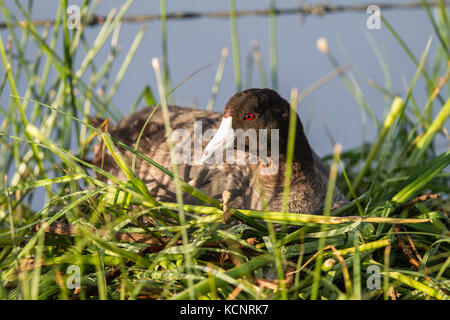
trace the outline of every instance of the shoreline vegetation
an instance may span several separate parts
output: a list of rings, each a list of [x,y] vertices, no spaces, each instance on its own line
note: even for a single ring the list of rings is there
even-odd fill
[[[0,299],[112,299],[295,300],[373,299],[378,300],[450,300],[449,164],[450,151],[437,144],[438,137],[450,141],[445,125],[450,115],[449,91],[450,29],[447,5],[444,1],[419,2],[430,20],[433,33],[419,58],[413,54],[396,29],[395,21],[380,17],[382,23],[415,66],[414,78],[407,79],[407,93],[398,97],[388,85],[371,83],[388,102],[384,118],[378,119],[355,82],[347,73],[349,67],[340,63],[324,38],[317,40],[318,49],[330,63],[332,71],[302,92],[292,89],[290,100],[293,111],[310,94],[332,79],[341,80],[378,131],[375,141],[347,150],[336,143],[333,154],[322,158],[330,168],[326,205],[322,215],[246,210],[229,207],[178,178],[176,164],[167,169],[137,151],[137,145],[128,146],[109,135],[102,124],[93,126],[88,118],[93,114],[116,122],[121,116],[112,101],[146,32],[145,24],[138,32],[124,59],[117,62],[119,30],[133,1],[129,0],[102,19],[99,32],[92,44],[86,40],[87,22],[93,20],[98,2],[85,0],[80,7],[78,28],[67,28],[74,16],[67,14],[68,0],[58,2],[55,19],[44,25],[32,21],[33,1],[0,2],[1,28],[8,28],[9,36],[0,38],[0,94],[8,97],[8,104],[0,106]],[[159,19],[162,27],[162,58],[151,61],[158,87],[143,86],[141,93],[132,103],[131,112],[143,105],[156,105],[164,111],[173,101],[173,92],[202,69],[198,70],[179,83],[172,83],[167,56],[167,21],[172,15],[166,12],[166,0],[161,0]],[[177,203],[157,201],[134,171],[135,161],[127,163],[119,150],[125,150],[163,172],[176,183]],[[239,14],[234,0],[230,0],[229,18],[232,47],[218,54],[219,61],[207,109],[211,111],[222,80],[224,66],[230,52],[237,89],[246,87],[245,71],[239,60],[238,25]],[[270,69],[266,76],[258,43],[252,43],[253,52],[249,57],[256,66],[262,84],[275,89],[278,85],[276,22],[277,18],[276,0],[271,0],[268,9]],[[89,162],[93,146],[102,141],[127,179],[121,180]],[[332,212],[330,203],[336,185],[345,193],[349,203]],[[108,39],[111,43],[110,51],[100,65],[93,62]],[[203,205],[182,204],[181,193],[189,193],[202,201]],[[32,62],[26,54],[31,42],[39,47]],[[427,100],[423,106],[415,98],[415,93],[425,89]],[[36,211],[32,202],[42,198],[43,207]],[[111,74],[112,64],[121,64],[118,74]],[[73,63],[74,54],[84,57],[80,65]],[[14,16],[10,10],[15,5],[21,17]],[[415,86],[419,78],[425,80],[425,87]],[[21,82],[27,83],[25,91],[17,90]],[[385,78],[390,79],[389,68],[383,68]],[[57,51],[58,38],[63,40],[63,47]],[[432,42],[437,48],[432,55],[429,50]],[[288,153],[294,147],[292,138],[288,144]],[[290,128],[290,136],[295,134],[295,123]],[[238,224],[227,224],[228,220],[242,222]],[[380,54],[381,65],[387,65]],[[151,126],[151,115],[145,125]],[[170,133],[170,122],[165,129]],[[286,184],[285,195],[290,193]]]

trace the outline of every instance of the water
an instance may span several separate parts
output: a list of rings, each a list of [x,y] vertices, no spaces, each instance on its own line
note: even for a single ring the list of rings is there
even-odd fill
[[[383,86],[385,81],[381,67],[369,38],[375,43],[386,60],[391,74],[393,91],[404,96],[407,85],[412,81],[416,68],[397,42],[383,25],[380,30],[369,30],[365,24],[369,15],[365,12],[354,13],[347,12],[327,14],[321,17],[311,16],[304,18],[292,15],[285,15],[277,17],[278,91],[288,100],[292,88],[296,87],[301,92],[333,69],[327,58],[316,49],[316,41],[320,36],[328,39],[329,47],[341,65],[352,64],[351,72],[376,116],[382,120],[388,106],[387,102],[380,92],[368,84],[368,78]],[[181,20],[168,20],[168,62],[173,86],[177,84],[194,71],[212,62],[218,62],[222,48],[226,46],[230,48],[230,55],[226,65],[223,79],[214,110],[222,111],[226,102],[236,91],[231,52],[231,28],[229,19],[211,18]],[[334,140],[343,144],[344,150],[360,145],[362,141],[375,139],[375,127],[361,109],[340,79],[334,79],[303,101],[299,108],[299,114],[306,128],[310,143],[320,156],[332,152],[332,143],[327,136],[324,126],[328,128]],[[161,30],[159,21],[148,22],[148,29],[113,101],[123,114],[127,114],[144,86],[148,83],[156,94],[156,82],[151,63],[152,57],[161,57]],[[415,56],[419,59],[433,30],[424,10],[418,9],[402,10],[385,10],[381,12],[406,42]],[[244,74],[246,58],[251,49],[250,42],[258,39],[269,81],[269,17],[238,17],[240,58]],[[175,91],[174,95],[176,104],[183,106],[197,105],[203,109],[208,101],[216,72],[217,64],[196,75]],[[206,11],[228,10],[229,1],[185,0],[168,0],[166,12],[185,11]],[[117,72],[135,36],[141,27],[142,23],[124,23],[120,31],[119,44],[122,49],[112,70],[114,76]],[[47,0],[34,3],[33,19],[55,18],[58,0]],[[159,1],[136,0],[127,14],[159,13]],[[237,2],[237,10],[264,8],[269,7],[269,1],[247,0]],[[96,14],[105,15],[114,7],[119,8],[123,0],[100,1]],[[426,98],[423,79],[419,79],[415,96],[419,105],[424,105]],[[88,40],[92,43],[100,30],[100,25],[87,29]],[[298,0],[277,1],[278,7],[287,8],[298,5]],[[96,58],[97,66],[102,63],[109,52],[109,43]],[[259,75],[254,65],[252,87],[260,87]],[[8,98],[4,92],[0,99],[1,106],[7,106]],[[77,68],[83,58],[81,49],[75,60]],[[12,0],[5,5],[19,15]],[[25,92],[26,84],[23,80],[19,87],[21,95]],[[430,54],[434,53],[438,40],[434,38]],[[28,53],[31,58],[36,52],[31,45]],[[69,5],[79,5],[82,1],[68,1]],[[8,31],[2,30],[1,35],[5,41]],[[345,1],[340,4],[361,3],[357,1]],[[382,3],[372,0],[371,4]],[[59,41],[58,50],[62,49]]]

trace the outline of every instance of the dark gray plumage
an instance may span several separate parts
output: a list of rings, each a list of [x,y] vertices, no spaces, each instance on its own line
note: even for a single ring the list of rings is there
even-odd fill
[[[228,164],[217,165],[195,164],[179,164],[180,178],[199,189],[220,200],[225,189],[231,193],[231,198],[227,205],[237,208],[261,210],[263,206],[260,191],[261,186],[270,211],[282,211],[283,188],[284,184],[286,151],[290,108],[289,103],[271,89],[249,89],[234,95],[228,102],[225,108],[225,116],[232,116],[232,129],[279,129],[279,139],[280,165],[277,173],[269,175],[260,175],[263,164],[246,165]],[[297,126],[288,211],[300,213],[321,213],[323,209],[329,173],[317,155],[312,149],[304,133],[301,121],[297,117]],[[138,150],[171,171],[170,156],[161,107],[153,115],[143,134]],[[169,106],[171,127],[175,129],[185,129],[193,135],[194,121],[201,121],[203,130],[218,128],[224,114],[210,111],[189,109],[175,106]],[[158,201],[175,201],[174,184],[169,176],[147,163],[136,157],[136,174],[147,184],[149,191]],[[108,131],[112,136],[133,147],[146,120],[155,107],[148,107],[125,118],[114,126],[109,126]],[[103,168],[115,176],[125,179],[124,175],[116,165],[109,153],[105,153]],[[346,203],[345,198],[337,187],[333,199],[333,209]],[[95,151],[94,164],[101,166],[101,147],[97,145]],[[196,198],[186,194],[183,199],[185,203],[200,204]],[[122,150],[127,161],[131,163],[132,153]],[[203,150],[209,141],[203,141],[202,144]],[[245,118],[251,113],[251,121]]]

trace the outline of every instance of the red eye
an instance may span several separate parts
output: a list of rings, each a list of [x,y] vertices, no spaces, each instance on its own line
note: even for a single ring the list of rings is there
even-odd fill
[[[250,121],[254,118],[254,114],[252,113],[248,113],[250,114],[246,114],[244,117],[244,120]]]

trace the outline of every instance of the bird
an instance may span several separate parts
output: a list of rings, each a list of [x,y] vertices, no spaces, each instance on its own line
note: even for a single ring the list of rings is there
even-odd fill
[[[266,88],[252,88],[234,94],[226,104],[223,113],[175,106],[167,106],[170,124],[173,133],[171,137],[167,136],[162,107],[154,106],[146,107],[124,118],[115,125],[109,124],[106,130],[113,137],[134,148],[147,119],[151,117],[144,129],[138,147],[138,151],[169,170],[173,170],[173,162],[176,161],[179,178],[233,208],[282,212],[287,210],[292,213],[323,214],[329,176],[329,170],[309,144],[300,118],[287,101],[274,90]],[[158,201],[176,202],[175,184],[172,178],[148,162],[136,157],[135,161],[135,173],[146,185],[151,195]],[[120,179],[126,179],[125,175],[117,165],[111,155],[98,143],[94,149],[93,164],[107,171]],[[289,119],[292,111],[297,119],[291,169],[290,188],[287,204],[283,202],[286,171],[288,166],[287,155],[289,128]],[[348,203],[340,189],[336,186],[332,200],[332,211]],[[189,194],[183,194],[183,203],[188,204],[202,204],[200,200]],[[126,160],[130,165],[134,155],[124,148],[118,148]],[[104,119],[92,118],[91,122],[97,126]],[[258,147],[262,147],[261,138],[267,147],[262,154]],[[255,140],[249,132],[260,139],[255,148]]]

